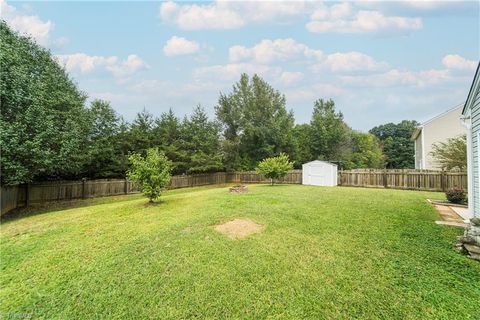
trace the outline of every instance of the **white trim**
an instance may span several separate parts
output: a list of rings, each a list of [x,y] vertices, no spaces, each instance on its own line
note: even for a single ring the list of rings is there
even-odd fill
[[[421,133],[422,152],[422,161],[420,170],[421,169],[426,169],[426,165],[425,150],[424,134],[425,130],[422,130]]]
[[[333,166],[337,166],[337,164],[326,161],[318,160],[315,160],[302,164],[302,166],[307,164],[316,163],[320,163],[318,162],[328,164]]]
[[[416,167],[419,166],[417,165],[418,161],[416,160],[418,160],[417,156],[418,158],[417,151],[417,139],[415,139],[414,142],[414,153],[415,165],[415,169],[420,169]]]
[[[461,123],[467,130],[467,168],[468,198],[468,211],[470,216],[474,216],[475,212],[474,211],[473,192],[474,188],[473,173],[474,173],[473,168],[473,149],[471,127],[471,120],[469,116],[461,118]]]

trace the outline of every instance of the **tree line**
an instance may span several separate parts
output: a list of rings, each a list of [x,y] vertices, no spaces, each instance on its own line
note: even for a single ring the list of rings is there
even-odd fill
[[[391,123],[376,127],[367,133],[351,130],[332,99],[319,99],[314,102],[310,123],[296,125],[293,112],[287,109],[285,96],[257,75],[250,77],[244,73],[229,93],[220,94],[212,120],[201,105],[194,107],[190,115],[179,118],[171,109],[156,118],[144,108],[130,123],[118,115],[108,101],[96,100],[87,105],[87,97],[49,51],[36,44],[33,39],[14,33],[3,20],[0,24],[1,47],[0,58],[0,80],[1,117],[0,121],[1,165],[1,183],[10,185],[42,180],[123,177],[129,166],[128,156],[133,153],[145,154],[148,148],[159,148],[171,162],[173,174],[195,173],[254,169],[262,159],[283,154],[288,155],[296,168],[311,160],[320,159],[336,162],[343,168],[412,168],[414,163],[414,149],[410,136],[417,124],[415,121],[403,121],[398,124]]]

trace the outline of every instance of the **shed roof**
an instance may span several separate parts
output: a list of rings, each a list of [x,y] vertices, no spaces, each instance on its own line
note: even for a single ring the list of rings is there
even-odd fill
[[[315,163],[323,163],[335,166],[337,166],[337,164],[326,161],[318,160],[314,160],[309,162],[303,164],[303,165]]]

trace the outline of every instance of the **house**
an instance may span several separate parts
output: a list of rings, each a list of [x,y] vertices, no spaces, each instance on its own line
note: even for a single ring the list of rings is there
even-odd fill
[[[326,161],[315,160],[302,165],[302,184],[306,185],[327,186],[337,186],[337,165]]]
[[[446,142],[449,138],[453,138],[467,133],[467,131],[465,127],[460,124],[458,120],[461,114],[464,105],[460,104],[450,109],[421,124],[414,132],[411,137],[415,144],[415,169],[441,170],[442,169],[436,162],[431,153],[433,150],[433,144],[440,142]]]
[[[468,179],[468,201],[470,214],[473,216],[480,217],[480,172],[479,168],[480,156],[479,148],[480,138],[480,72],[480,62],[478,67],[466,101],[462,111],[461,122],[467,130],[467,157]]]

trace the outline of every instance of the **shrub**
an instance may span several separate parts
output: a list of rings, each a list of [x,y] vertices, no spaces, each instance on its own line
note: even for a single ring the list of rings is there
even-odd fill
[[[255,170],[258,173],[265,177],[270,179],[272,186],[274,182],[274,179],[278,179],[285,176],[288,172],[288,171],[293,169],[293,162],[290,162],[287,154],[281,153],[280,155],[275,157],[267,158],[261,161]]]
[[[144,195],[148,197],[150,202],[152,202],[160,197],[162,189],[166,187],[170,183],[171,177],[170,173],[171,171],[171,163],[164,154],[164,153],[155,148],[147,150],[146,156],[144,157],[140,154],[135,153],[129,156],[129,160],[131,163],[131,168],[127,173],[127,177],[131,180],[139,184]]]
[[[461,188],[453,188],[446,191],[446,197],[449,202],[458,204],[463,203],[465,202],[466,198],[466,192]]]

